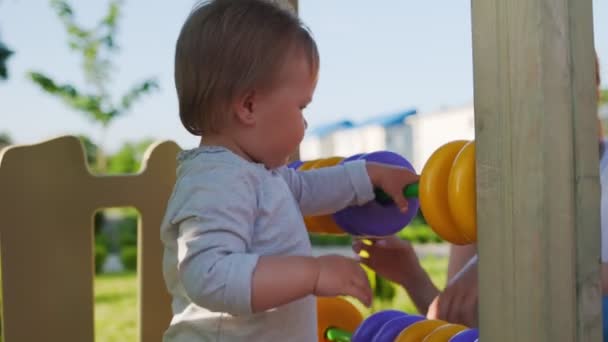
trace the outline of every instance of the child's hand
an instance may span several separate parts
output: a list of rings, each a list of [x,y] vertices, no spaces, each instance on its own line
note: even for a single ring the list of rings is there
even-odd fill
[[[407,281],[406,277],[409,271],[410,273],[413,265],[418,265],[417,257],[413,248],[409,242],[401,240],[395,236],[389,237],[377,240],[356,240],[353,244],[353,249],[357,254],[361,256],[361,262],[368,266],[381,276],[396,283],[403,285]]]
[[[319,274],[315,285],[314,294],[318,296],[336,296],[345,295],[355,297],[368,307],[371,305],[372,297],[372,291],[366,273],[359,264],[357,260],[337,255],[327,255],[318,257],[319,267]]]
[[[408,207],[407,199],[403,196],[403,190],[408,185],[417,182],[420,177],[406,168],[397,166],[372,162],[366,162],[367,171],[373,186],[381,188],[384,192],[390,196],[402,212],[406,212]]]

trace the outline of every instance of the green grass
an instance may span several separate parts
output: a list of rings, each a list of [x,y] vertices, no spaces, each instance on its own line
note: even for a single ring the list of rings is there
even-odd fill
[[[122,274],[100,275],[95,278],[95,342],[135,342],[137,325],[136,321],[137,313],[137,288],[136,275],[133,273],[126,273]]]
[[[96,342],[136,342],[136,317],[137,313],[136,286],[136,277],[134,273],[126,273],[117,275],[101,275],[96,277],[95,284],[95,316]],[[403,289],[398,286],[395,298],[390,302],[375,300],[372,308],[368,309],[354,301],[355,305],[360,309],[365,316],[377,311],[392,308],[415,314],[416,309]],[[429,257],[421,259],[422,264],[438,287],[443,288],[446,280],[447,258],[443,257]]]
[[[375,298],[371,308],[367,308],[357,301],[348,299],[363,313],[365,317],[371,314],[382,310],[391,309],[401,310],[402,311],[413,314],[418,312],[410,298],[403,288],[395,285],[396,292],[394,298],[390,301],[382,300],[378,298]],[[447,274],[447,257],[442,257],[428,256],[420,260],[422,265],[429,275],[436,286],[442,290],[445,286]]]

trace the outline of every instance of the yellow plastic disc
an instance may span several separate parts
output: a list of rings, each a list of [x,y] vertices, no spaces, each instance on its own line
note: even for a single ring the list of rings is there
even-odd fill
[[[314,164],[320,160],[318,159],[314,159],[316,160],[311,160],[303,162],[298,168],[298,170],[302,171],[311,169]]]
[[[451,214],[460,232],[468,241],[473,242],[477,241],[476,220],[476,198],[475,153],[475,142],[471,141],[462,148],[454,160],[449,177],[448,186],[448,200]]]
[[[470,243],[470,241],[461,234],[450,212],[448,200],[448,183],[453,161],[458,153],[468,141],[462,140],[448,142],[436,150],[430,157],[423,168],[419,182],[419,197],[421,209],[426,220],[430,226],[442,239],[455,244],[461,245]]]
[[[344,158],[345,157],[334,156],[336,157],[332,157],[320,159],[315,162],[311,168],[316,169],[324,167],[334,166],[340,163]]]
[[[347,233],[336,224],[331,215],[324,215],[320,216],[311,216],[303,217],[308,231],[312,233],[322,234],[343,235]],[[345,158],[341,157],[330,157],[328,158],[319,159],[304,163],[300,166],[299,170],[308,170],[337,165]]]
[[[345,331],[353,333],[362,322],[363,321],[363,317],[359,310],[352,304],[345,299],[338,297],[317,297],[318,342],[331,342],[325,337],[327,329],[332,328],[338,328]]]
[[[455,335],[461,331],[468,329],[467,327],[462,325],[456,324],[447,324],[437,328],[434,330],[421,341],[424,342],[447,342]]]
[[[440,320],[422,320],[415,323],[407,327],[403,330],[401,332],[394,341],[397,342],[421,342],[428,335],[436,329],[441,326],[448,324],[447,322]]]

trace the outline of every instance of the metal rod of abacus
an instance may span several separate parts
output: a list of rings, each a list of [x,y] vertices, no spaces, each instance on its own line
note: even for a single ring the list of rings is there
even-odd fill
[[[350,333],[341,329],[332,327],[326,330],[326,337],[329,341],[340,342],[350,342],[351,340],[352,333]]]
[[[393,202],[392,198],[382,190],[378,188],[374,189],[375,196],[375,200],[382,204],[389,204]],[[403,193],[406,198],[413,198],[418,197],[419,191],[419,183],[414,183],[409,185],[404,188]]]

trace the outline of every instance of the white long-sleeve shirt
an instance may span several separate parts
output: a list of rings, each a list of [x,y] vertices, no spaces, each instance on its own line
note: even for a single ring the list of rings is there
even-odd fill
[[[270,171],[261,164],[248,162],[224,148],[206,146],[180,153],[177,179],[161,229],[161,236],[165,251],[163,263],[164,277],[172,299],[173,318],[163,341],[181,342],[188,341],[316,341],[317,321],[315,297],[309,296],[280,307],[260,313],[252,313],[251,302],[252,275],[260,255],[290,255],[311,256],[311,244],[301,215],[331,213],[350,205],[366,203],[374,198],[373,190],[363,161],[354,161],[341,166],[301,172],[284,167]],[[276,276],[281,278],[282,270],[276,270]]]

